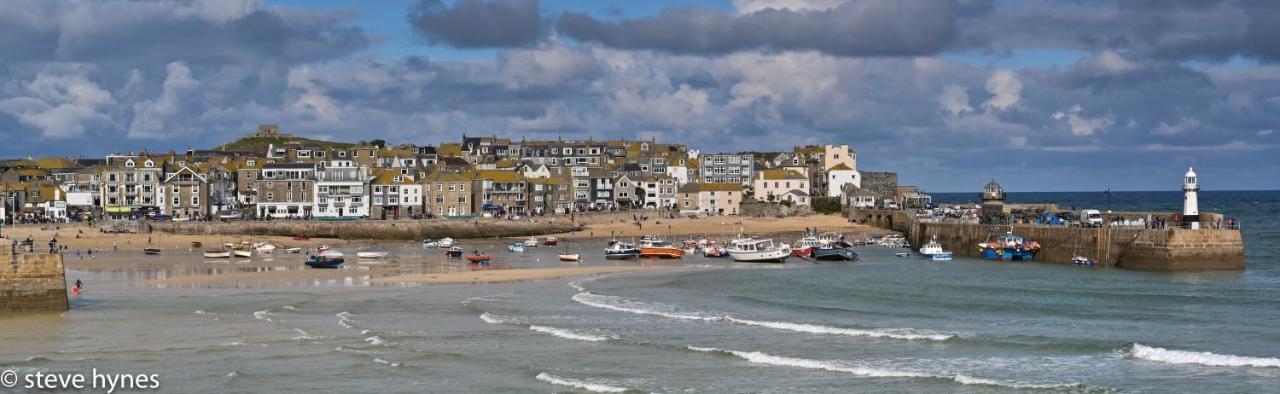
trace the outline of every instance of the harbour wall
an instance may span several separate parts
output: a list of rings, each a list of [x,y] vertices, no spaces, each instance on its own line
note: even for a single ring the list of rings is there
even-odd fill
[[[58,254],[15,254],[6,246],[0,256],[0,283],[0,312],[57,311],[65,311],[69,308],[66,282],[62,256]]]
[[[546,220],[535,222],[492,219],[451,220],[306,221],[242,221],[220,222],[159,222],[149,224],[148,230],[174,234],[197,235],[259,236],[303,236],[320,238],[402,240],[436,239],[446,237],[458,239],[508,237],[515,237],[570,232],[577,228],[566,220],[553,223]]]
[[[1081,228],[1041,225],[1013,225],[1013,233],[1040,244],[1041,248],[1036,257],[1037,261],[1070,264],[1075,254],[1097,260],[1099,265],[1133,269],[1163,271],[1224,270],[1241,270],[1245,268],[1243,237],[1239,229],[1192,229],[1098,228]],[[959,255],[977,257],[979,253],[976,245],[1009,231],[1011,226],[915,221],[906,232],[911,244],[916,247],[928,242],[935,235],[942,247]]]

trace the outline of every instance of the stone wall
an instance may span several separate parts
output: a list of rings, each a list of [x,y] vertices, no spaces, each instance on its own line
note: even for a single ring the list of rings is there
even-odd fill
[[[787,206],[780,203],[773,203],[754,201],[743,201],[740,206],[740,216],[749,217],[783,217],[807,215],[813,212],[811,207],[807,205],[797,205]]]
[[[1239,230],[1194,230],[1115,228],[1078,228],[1038,225],[1015,225],[1012,232],[1042,246],[1035,260],[1045,262],[1070,263],[1073,256],[1079,255],[1095,259],[1102,265],[1137,269],[1171,271],[1231,269],[1244,269],[1244,246]],[[917,222],[912,224],[908,235],[913,247],[919,247],[935,236],[943,247],[959,255],[975,257],[980,253],[976,245],[1010,230],[1008,225],[991,225]]]
[[[864,224],[883,229],[906,232],[910,224],[910,216],[908,212],[903,210],[882,210],[860,209],[846,209],[845,215],[852,223]]]
[[[7,247],[0,254],[0,312],[51,311],[64,311],[68,309],[68,296],[62,257],[56,254],[22,254],[14,256]]]
[[[473,238],[518,237],[567,232],[576,228],[565,220],[558,220],[554,223],[539,217],[535,223],[525,220],[514,221],[498,219],[446,220],[342,221],[243,221],[221,222],[160,222],[150,224],[151,230],[168,233],[195,235],[229,235],[304,236],[320,238],[404,240],[436,239],[446,237],[458,239]]]

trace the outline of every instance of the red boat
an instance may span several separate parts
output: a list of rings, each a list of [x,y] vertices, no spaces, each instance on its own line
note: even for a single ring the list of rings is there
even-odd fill
[[[544,241],[544,245],[550,246],[554,246],[558,244],[558,239],[555,237],[548,236]]]
[[[297,235],[291,238],[294,240],[299,241],[303,241],[310,240],[310,238],[306,236],[301,235]]]
[[[472,263],[483,264],[487,264],[491,259],[491,257],[487,255],[474,255],[466,257],[468,258],[466,259]]]
[[[813,247],[809,246],[807,247],[800,247],[791,251],[791,256],[805,258],[810,257],[813,252]]]

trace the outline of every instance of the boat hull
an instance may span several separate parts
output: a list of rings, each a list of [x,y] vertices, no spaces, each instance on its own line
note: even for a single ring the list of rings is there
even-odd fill
[[[144,248],[144,254],[149,255],[156,255],[160,254],[161,250],[158,248]]]
[[[234,256],[239,257],[249,258],[253,256],[251,251],[243,250],[238,250],[233,252]]]
[[[791,253],[792,256],[797,257],[805,258],[810,257],[814,252],[815,248],[811,247],[801,247],[803,248],[793,249]]]
[[[783,248],[773,250],[748,252],[732,251],[728,251],[734,261],[741,262],[779,263],[785,262],[787,258],[791,256],[790,250]]]
[[[1024,261],[1030,261],[1034,259],[1036,252],[1031,250],[1006,248],[985,248],[980,251],[980,258],[986,260]]]
[[[479,264],[485,264],[490,263],[491,257],[486,255],[474,255],[472,256],[468,256],[467,259],[469,262]]]
[[[381,258],[386,257],[390,254],[387,252],[358,252],[357,255],[360,258]]]
[[[571,254],[569,255],[558,255],[558,257],[560,261],[571,262],[575,262],[579,261],[581,255],[577,254]]]
[[[206,258],[231,258],[231,252],[206,252],[202,254]]]
[[[333,269],[341,267],[344,262],[344,258],[334,258],[312,257],[306,261],[306,265],[312,268],[327,269]]]
[[[832,248],[828,249],[818,248],[813,251],[814,259],[825,261],[856,261],[858,257],[857,253],[848,248]]]
[[[671,248],[663,247],[657,247],[653,248],[640,248],[639,257],[647,258],[677,259],[682,258],[685,252],[681,249],[672,247]]]

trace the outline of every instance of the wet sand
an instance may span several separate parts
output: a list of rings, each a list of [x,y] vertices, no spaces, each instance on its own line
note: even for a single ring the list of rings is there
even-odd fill
[[[648,234],[655,234],[665,236],[703,236],[721,236],[739,233],[754,234],[768,234],[801,232],[808,228],[817,228],[820,232],[833,231],[853,235],[864,233],[870,235],[887,233],[891,231],[849,222],[846,218],[836,215],[814,215],[782,218],[768,217],[710,216],[691,219],[687,218],[668,219],[651,217],[638,227],[630,220],[594,221],[588,219],[581,221],[587,225],[587,231],[556,235],[559,236],[638,237]]]
[[[377,278],[370,281],[374,284],[445,284],[468,283],[494,283],[593,275],[618,272],[645,270],[658,268],[650,266],[592,266],[590,267],[543,268],[533,268],[458,272],[435,274],[414,274]]]

